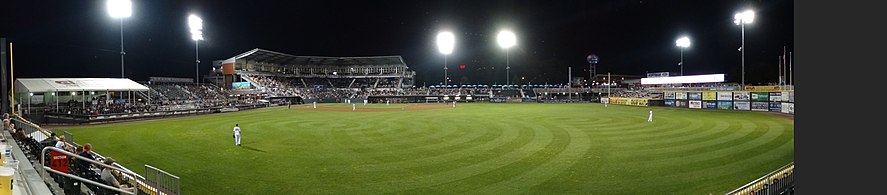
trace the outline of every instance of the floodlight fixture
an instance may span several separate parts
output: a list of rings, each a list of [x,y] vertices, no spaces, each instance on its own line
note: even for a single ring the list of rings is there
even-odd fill
[[[447,55],[452,53],[454,48],[455,40],[453,33],[446,31],[444,32],[440,32],[437,36],[437,45],[439,50],[441,54]]]
[[[504,30],[499,32],[497,36],[497,40],[500,46],[503,48],[507,49],[511,47],[516,45],[516,36],[513,32],[506,30]]]
[[[129,0],[108,0],[106,3],[107,10],[110,16],[114,18],[123,18],[130,17],[132,13],[132,2]]]

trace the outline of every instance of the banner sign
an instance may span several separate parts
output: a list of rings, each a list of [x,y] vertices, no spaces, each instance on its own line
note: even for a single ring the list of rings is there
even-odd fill
[[[250,89],[250,83],[248,82],[233,82],[232,85],[232,89],[237,90],[241,90]]]
[[[752,102],[751,106],[751,110],[756,111],[768,111],[769,109],[769,102]]]
[[[748,101],[750,99],[749,94],[749,92],[733,92],[733,100],[740,101]]]
[[[687,93],[685,92],[676,92],[675,96],[676,98],[674,99],[685,100],[687,99]]]
[[[780,103],[782,104],[781,107],[782,113],[794,114],[794,104],[792,103]]]
[[[703,102],[704,106],[704,109],[717,109],[717,101],[705,101]]]
[[[774,112],[781,112],[781,103],[779,102],[770,102],[769,104],[770,108],[769,111]]]
[[[635,106],[649,106],[649,100],[651,99],[643,98],[627,98],[615,97],[611,97],[608,99],[610,104],[630,105]]]
[[[780,91],[779,86],[746,86],[745,89],[747,91]]]
[[[664,99],[665,106],[670,107],[675,107],[675,100],[671,99],[666,99],[665,101]]]
[[[689,100],[702,100],[702,94],[699,92],[688,92],[687,95]]]
[[[54,170],[59,171],[64,173],[68,173],[69,164],[69,160],[67,155],[63,153],[57,151],[51,150],[50,153],[50,167]]]
[[[785,91],[783,92],[781,92],[781,101],[784,102],[789,102],[789,92]]]
[[[675,99],[675,92],[665,92],[664,95],[665,97],[664,98],[668,100],[668,99],[673,100]]]
[[[776,102],[781,101],[781,93],[779,92],[770,92],[769,95],[769,100],[772,102]]]
[[[733,96],[732,92],[717,92],[717,100],[728,100],[732,101],[733,100]]]
[[[717,92],[702,92],[702,99],[705,100],[717,100]]]
[[[718,109],[730,110],[733,109],[733,102],[731,101],[718,101]]]
[[[750,102],[746,101],[735,101],[734,104],[734,110],[750,110]]]
[[[702,107],[702,101],[698,100],[690,100],[689,103],[689,108],[701,109]]]
[[[663,77],[667,77],[669,76],[669,72],[657,72],[655,73],[647,73],[647,78]]]
[[[675,105],[675,107],[687,108],[688,107],[688,103],[687,100],[676,100]]]
[[[767,92],[752,92],[751,95],[751,100],[753,101],[757,101],[764,102],[769,101],[769,93]]]

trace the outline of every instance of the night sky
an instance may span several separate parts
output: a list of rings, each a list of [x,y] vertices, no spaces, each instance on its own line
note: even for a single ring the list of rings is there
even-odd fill
[[[510,29],[518,36],[518,44],[509,51],[512,78],[526,77],[526,80],[513,82],[563,83],[567,81],[567,67],[573,66],[573,76],[588,76],[586,56],[593,53],[599,56],[598,73],[643,75],[647,72],[679,72],[680,51],[674,41],[682,35],[690,36],[692,44],[684,53],[684,75],[725,73],[729,82],[740,83],[740,27],[733,23],[733,14],[748,8],[756,10],[754,23],[746,26],[746,84],[776,82],[778,56],[783,53],[783,45],[792,51],[794,35],[793,1],[787,0],[726,1],[699,0],[691,1],[656,0],[608,1],[304,1],[211,1],[133,0],[133,16],[124,19],[124,45],[127,77],[137,81],[147,80],[149,76],[184,77],[193,78],[195,74],[195,44],[190,38],[186,17],[193,12],[203,18],[205,40],[199,42],[201,73],[209,72],[213,60],[220,60],[257,48],[297,55],[316,56],[364,56],[401,55],[411,69],[417,71],[416,85],[442,83],[444,61],[434,42],[438,31],[449,30],[456,35],[456,49],[448,58],[452,83],[505,83],[505,51],[498,46],[495,36],[500,29]],[[90,1],[14,1],[0,7],[0,34],[14,43],[15,76],[24,78],[83,77],[120,77],[120,20],[109,17],[103,0]],[[466,69],[458,69],[458,65],[466,65]]]

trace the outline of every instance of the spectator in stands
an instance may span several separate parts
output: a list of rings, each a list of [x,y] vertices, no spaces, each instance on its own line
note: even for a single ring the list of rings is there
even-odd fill
[[[87,176],[91,172],[90,168],[92,167],[92,163],[83,160],[79,160],[78,159],[77,164],[78,173],[83,177]],[[92,147],[91,144],[87,143],[80,148],[79,156],[92,160],[95,160],[94,156],[90,153]]]
[[[55,142],[55,147],[58,148],[65,150],[66,150],[65,138],[63,134],[62,136],[58,136],[58,139],[56,143]],[[50,136],[53,137],[55,137],[55,135]]]
[[[101,172],[100,176],[103,183],[107,185],[116,187],[121,189],[122,190],[133,192],[135,188],[130,187],[129,188],[127,184],[121,184],[119,180],[116,178],[112,172],[114,170],[110,169],[112,168],[104,167]],[[112,167],[115,161],[110,157],[108,157],[104,159],[103,163]]]

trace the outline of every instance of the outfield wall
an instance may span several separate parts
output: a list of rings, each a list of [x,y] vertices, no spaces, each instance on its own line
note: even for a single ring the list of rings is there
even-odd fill
[[[650,106],[653,99],[649,98],[633,98],[613,97],[608,97],[607,100],[609,104],[627,105],[636,106]]]
[[[732,110],[748,111],[771,112],[779,112],[794,115],[794,91],[765,91],[758,90],[754,91],[664,91],[664,106],[694,109],[709,109]]]

